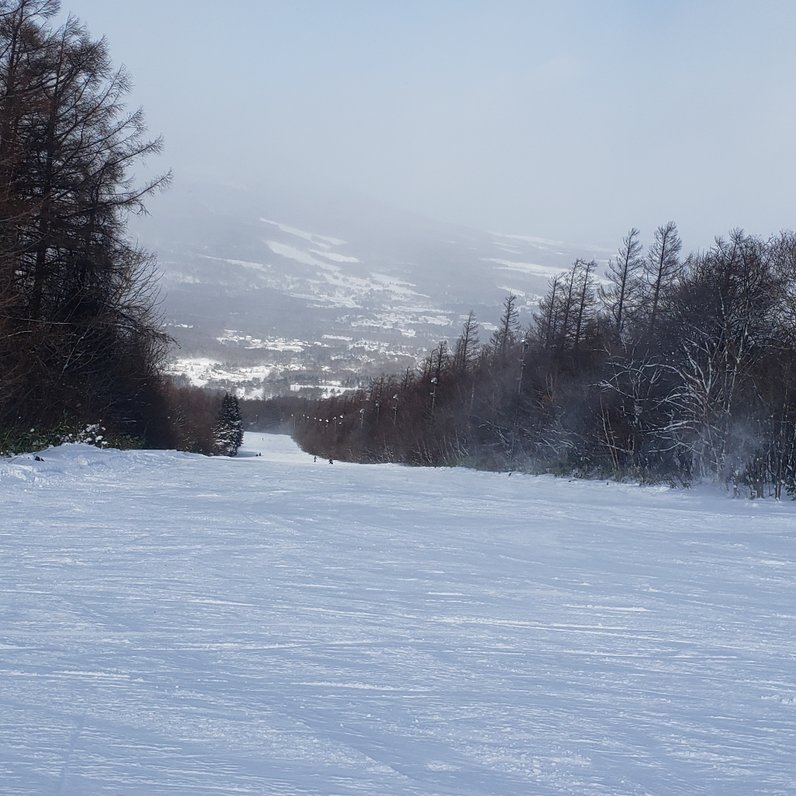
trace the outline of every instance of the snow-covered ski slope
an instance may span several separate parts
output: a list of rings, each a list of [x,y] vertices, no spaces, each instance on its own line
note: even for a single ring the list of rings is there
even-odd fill
[[[286,437],[247,435],[247,446],[236,460],[159,452],[117,452],[75,445],[0,462],[0,795],[52,795],[385,794],[661,794],[796,794],[796,505],[730,499],[717,494],[440,469],[331,464],[302,454]]]

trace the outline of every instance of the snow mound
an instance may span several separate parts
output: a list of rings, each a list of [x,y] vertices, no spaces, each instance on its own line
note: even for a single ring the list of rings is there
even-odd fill
[[[33,453],[22,454],[6,459],[0,459],[0,482],[10,479],[42,487],[49,483],[60,484],[67,480],[105,479],[143,468],[168,466],[171,462],[190,455],[171,451],[122,451],[114,449],[104,449],[84,443],[68,443]]]

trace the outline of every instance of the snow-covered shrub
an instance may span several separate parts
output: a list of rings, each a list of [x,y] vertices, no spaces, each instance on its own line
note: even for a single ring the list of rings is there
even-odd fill
[[[127,435],[110,433],[100,422],[78,426],[70,425],[62,425],[52,429],[39,429],[35,428],[7,431],[0,436],[0,455],[12,455],[28,452],[40,451],[46,448],[69,443],[80,443],[92,445],[101,448],[118,448],[122,449],[139,448],[143,445],[139,439]]]

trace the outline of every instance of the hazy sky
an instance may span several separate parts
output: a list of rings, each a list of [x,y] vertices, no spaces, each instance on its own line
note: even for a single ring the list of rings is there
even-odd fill
[[[366,195],[440,219],[486,229],[614,245],[632,224],[641,227],[648,239],[655,225],[676,219],[688,249],[707,245],[714,235],[738,226],[761,235],[796,226],[796,6],[795,0],[546,0],[108,0],[63,0],[63,9],[80,17],[94,34],[107,36],[114,61],[126,64],[135,81],[133,102],[144,106],[151,131],[165,135],[164,165],[174,168],[176,181],[219,175],[231,181],[316,192]]]

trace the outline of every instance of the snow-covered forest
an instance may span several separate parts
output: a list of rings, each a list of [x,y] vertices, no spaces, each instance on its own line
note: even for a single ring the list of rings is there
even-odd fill
[[[444,468],[332,464],[300,452],[288,437],[249,435],[237,458],[141,451],[121,452],[74,444],[0,461],[0,617],[0,789],[5,796],[56,793],[66,796],[169,794],[413,794],[420,795],[635,794],[787,794],[796,790],[796,641],[794,607],[796,508],[792,502],[733,500],[706,488],[688,491]]]
[[[658,228],[645,251],[637,229],[630,230],[603,279],[594,262],[576,261],[570,270],[553,278],[531,326],[520,329],[513,295],[506,299],[498,327],[488,340],[479,341],[478,322],[471,313],[453,346],[444,342],[428,356],[420,371],[373,381],[367,390],[296,408],[296,434],[307,450],[354,460],[438,464],[465,464],[477,467],[674,481],[683,484],[706,478],[725,482],[756,496],[781,495],[796,488],[796,237],[786,233],[765,241],[737,230],[705,251],[683,256],[676,226],[671,222]]]

